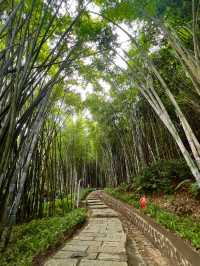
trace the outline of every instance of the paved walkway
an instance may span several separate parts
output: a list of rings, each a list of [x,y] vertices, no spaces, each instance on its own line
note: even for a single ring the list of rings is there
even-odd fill
[[[118,217],[118,213],[104,205],[100,200],[93,198],[92,193],[88,199],[88,205],[91,213],[88,224],[78,235],[73,237],[72,240],[68,241],[62,249],[53,256],[50,260],[46,262],[45,266],[127,266],[127,259],[125,246],[126,242],[126,235],[123,230],[122,225]]]

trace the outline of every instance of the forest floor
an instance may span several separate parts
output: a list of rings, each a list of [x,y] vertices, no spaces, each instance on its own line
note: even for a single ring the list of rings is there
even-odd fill
[[[189,216],[194,219],[199,220],[200,220],[200,201],[191,197],[191,196],[186,190],[185,192],[181,192],[175,193],[172,195],[162,196],[164,195],[159,196],[159,195],[152,197],[150,197],[150,199],[153,203],[162,208],[174,213],[178,215],[185,215]]]
[[[158,249],[151,244],[140,231],[139,231],[121,215],[115,211],[111,209],[101,201],[95,197],[95,194],[91,193],[88,199],[89,217],[88,224],[81,230],[70,240],[66,242],[62,249],[52,256],[45,264],[45,266],[60,266],[65,265],[70,266],[74,265],[85,266],[140,266],[166,266],[171,265],[167,258],[163,257]]]

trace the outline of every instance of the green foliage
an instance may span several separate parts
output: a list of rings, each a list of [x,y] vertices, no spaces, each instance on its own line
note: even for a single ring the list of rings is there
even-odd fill
[[[67,198],[63,198],[65,199],[56,199],[55,204],[55,215],[58,216],[62,216],[62,215],[67,213],[71,211],[72,209],[72,204],[71,199]]]
[[[97,37],[101,32],[102,28],[105,24],[105,23],[98,19],[94,20],[91,18],[89,14],[86,13],[82,15],[77,24],[77,29],[76,27],[77,32],[77,36],[78,35],[80,39],[86,40],[88,41],[97,38]]]
[[[68,107],[69,108],[71,106],[73,106],[74,109],[78,111],[81,110],[82,106],[81,98],[80,94],[78,94],[70,91],[66,93],[65,94],[65,98],[64,96],[65,102],[65,103]]]
[[[65,233],[72,229],[78,224],[82,223],[86,217],[86,213],[84,209],[76,209],[69,213],[63,217],[46,218],[38,220],[33,220],[28,223],[16,226],[13,229],[12,236],[9,244],[7,248],[1,255],[0,266],[25,266],[32,265],[32,261],[35,256],[44,251],[49,247],[54,245],[63,238]]]
[[[153,218],[158,223],[162,225],[166,228],[174,232],[183,238],[189,240],[194,247],[198,249],[200,249],[200,222],[195,221],[192,219],[188,217],[179,216],[168,211],[162,209],[156,205],[152,203],[148,203],[146,210],[145,208],[145,213]],[[106,192],[114,197],[119,199],[131,205],[132,205],[136,208],[140,208],[139,199],[134,193],[129,194],[125,192],[118,192],[118,189],[107,188],[105,191]]]
[[[87,196],[87,195],[93,191],[93,188],[84,188],[86,189],[82,189],[80,193],[80,200],[84,200]]]
[[[93,164],[96,168],[96,161],[100,156],[101,150],[100,146],[101,140],[101,129],[98,124],[98,123],[91,120],[87,119],[80,113],[75,119],[72,116],[66,119],[66,125],[62,132],[62,141],[63,145],[62,152],[63,158],[67,157],[69,163],[76,167],[77,174],[79,178],[83,178],[84,174],[84,169],[86,169],[88,165],[92,165]]]
[[[143,19],[147,19],[150,17],[157,17],[164,19],[173,24],[175,23],[180,23],[184,20],[189,20],[191,17],[191,0],[167,0],[163,1],[157,0],[126,0],[122,1],[116,0],[112,1],[96,0],[96,3],[101,6],[103,14],[116,21],[130,21],[135,20],[138,18]]]
[[[144,169],[140,175],[135,178],[136,183],[137,187],[140,187],[141,191],[145,192],[146,193],[161,192],[166,193],[172,193],[174,190],[175,185],[177,185],[177,181],[178,182],[182,181],[191,176],[190,170],[189,169],[184,160],[180,159],[178,160],[164,161],[160,161],[156,163],[151,166]]]
[[[149,204],[148,207],[145,212],[150,215],[150,216],[156,220],[156,222],[162,225],[168,229],[175,232],[180,236],[184,238],[189,240],[192,244],[192,245],[198,249],[200,248],[200,223],[198,222],[193,221],[191,218],[187,217],[182,217],[163,210],[154,204]]]
[[[195,182],[191,184],[189,190],[192,195],[192,196],[196,197],[200,195],[200,189],[197,183],[198,182]]]
[[[114,189],[112,188],[105,188],[105,192],[106,192],[111,195],[131,205],[134,205],[134,207],[139,208],[139,200],[138,196],[134,193],[128,193],[124,192],[121,188],[121,186],[118,187]]]
[[[55,210],[54,215],[57,216],[62,216],[72,211],[72,210],[74,203],[73,199],[71,199],[71,195],[68,195],[68,197],[64,197],[64,198],[61,197],[56,199],[55,202]],[[85,189],[81,189],[80,194],[80,201],[85,199],[88,194],[94,190],[91,188],[83,188]],[[48,210],[49,204],[52,204],[52,202],[48,202],[46,203],[45,204],[45,215],[43,216],[48,216]]]

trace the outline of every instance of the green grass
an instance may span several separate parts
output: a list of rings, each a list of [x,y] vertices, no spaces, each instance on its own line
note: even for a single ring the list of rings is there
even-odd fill
[[[58,240],[63,238],[65,233],[74,228],[78,224],[82,223],[86,217],[86,211],[83,209],[76,209],[62,217],[42,218],[44,219],[32,220],[31,222],[24,224],[15,226],[13,229],[12,236],[7,248],[0,256],[0,266],[27,266],[32,265],[33,256],[34,257],[47,249],[47,248],[56,244]]]
[[[148,203],[146,210],[145,208],[145,213],[154,219],[155,221],[163,226],[168,229],[174,232],[178,235],[185,239],[190,241],[190,242],[196,249],[200,249],[200,221],[193,220],[192,218],[188,217],[179,216],[175,214],[165,210],[152,203]],[[122,201],[134,206],[136,208],[140,208],[139,201],[139,200],[133,193],[129,194],[125,192],[119,191],[116,189],[109,188],[105,189],[105,192],[118,199],[122,200]]]

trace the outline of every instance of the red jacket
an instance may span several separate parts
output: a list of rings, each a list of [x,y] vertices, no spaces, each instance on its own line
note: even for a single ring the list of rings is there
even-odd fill
[[[144,196],[140,198],[140,206],[141,208],[145,208],[147,204],[147,200],[145,196]]]

